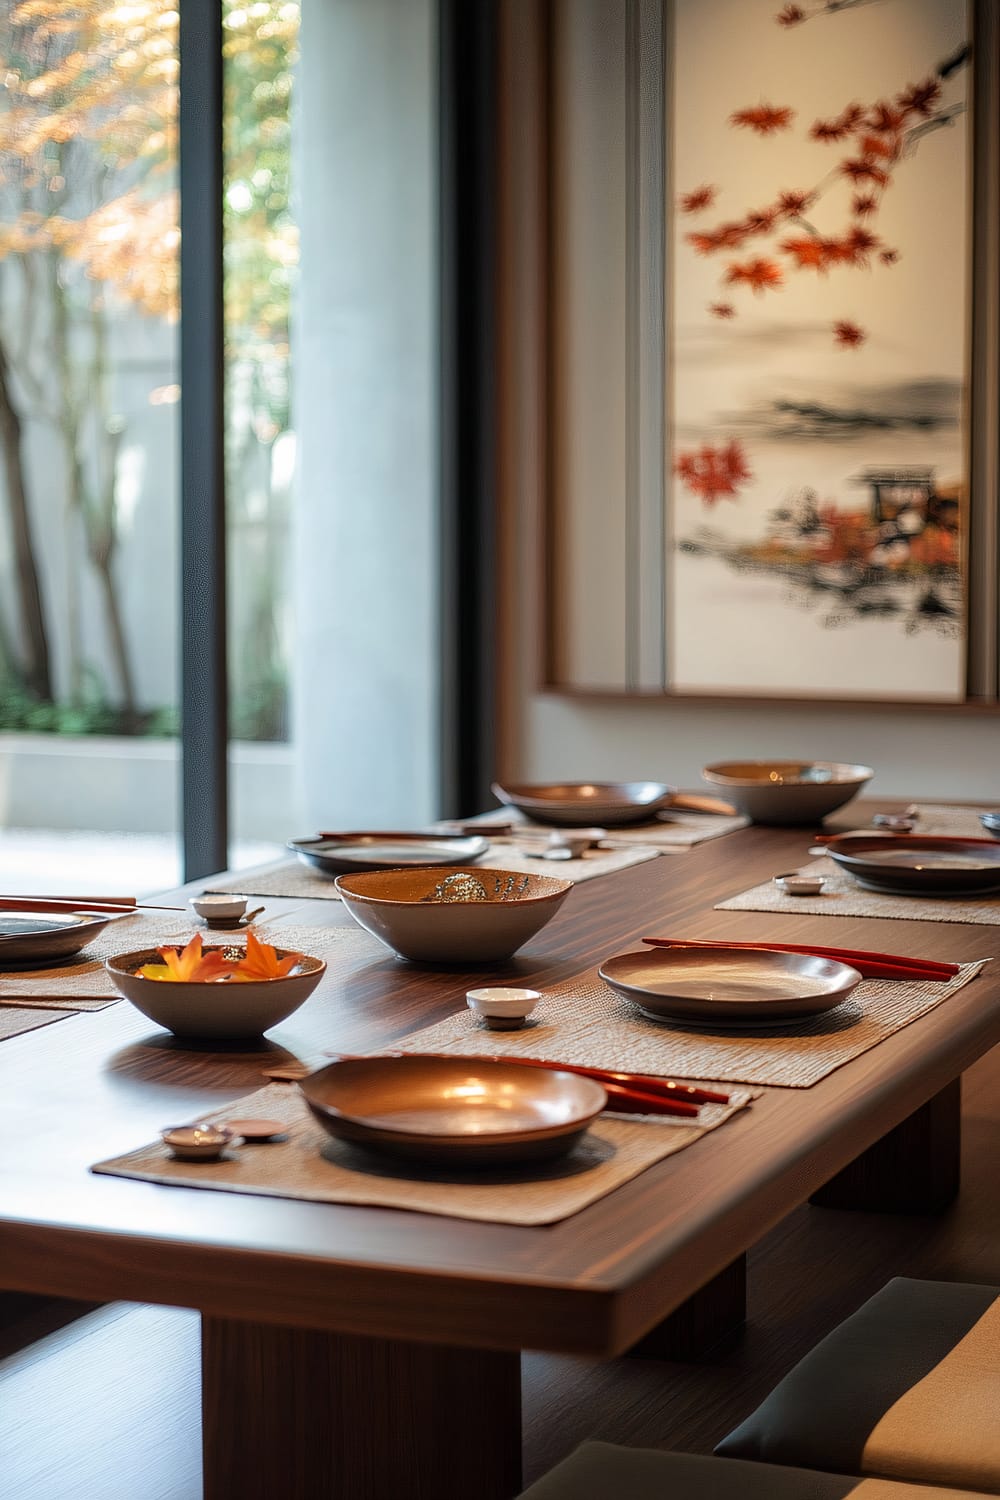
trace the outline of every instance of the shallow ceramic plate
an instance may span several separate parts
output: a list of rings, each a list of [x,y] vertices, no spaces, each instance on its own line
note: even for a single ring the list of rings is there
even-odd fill
[[[594,782],[575,782],[558,784],[492,784],[493,793],[505,805],[514,806],[532,820],[563,826],[618,826],[651,820],[662,809],[674,802],[676,789],[666,784],[651,782],[610,783]]]
[[[361,1058],[334,1062],[303,1080],[300,1086],[310,1110],[329,1134],[399,1156],[464,1166],[500,1164],[522,1160],[550,1159],[568,1151],[606,1104],[605,1090],[591,1080],[564,1071],[529,1068],[498,1059],[413,1057]]]
[[[114,917],[104,914],[99,916],[92,913],[52,913],[21,911],[0,913],[0,968],[24,968],[37,967],[75,955],[100,934]]]
[[[599,969],[600,976],[617,992],[637,1005],[647,1016],[657,1020],[679,1020],[700,1025],[753,1025],[800,1020],[833,1008],[847,998],[860,981],[860,973],[844,964],[816,956],[734,948],[715,948],[711,950],[673,949],[622,954],[607,960]]]
[[[847,835],[828,841],[827,848],[830,857],[863,887],[894,894],[935,896],[983,893],[1000,889],[1000,845],[986,840],[912,834],[892,835]]]
[[[438,866],[476,862],[490,847],[486,837],[436,835],[431,833],[358,832],[342,835],[322,836],[292,840],[286,845],[305,863],[327,874],[334,875],[351,871],[372,871],[414,866]]]

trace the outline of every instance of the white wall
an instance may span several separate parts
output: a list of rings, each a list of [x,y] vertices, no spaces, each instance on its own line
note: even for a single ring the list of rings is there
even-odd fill
[[[295,512],[295,740],[299,748],[302,827],[418,823],[437,810],[437,646],[436,41],[431,0],[321,0],[303,7],[298,94],[296,181],[302,253],[299,307],[294,331],[296,423],[300,441]]]

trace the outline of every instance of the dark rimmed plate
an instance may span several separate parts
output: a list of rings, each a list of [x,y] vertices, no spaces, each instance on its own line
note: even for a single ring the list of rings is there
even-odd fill
[[[0,915],[0,969],[42,967],[51,962],[67,959],[78,953],[104,930],[115,917],[105,914],[67,912],[56,914],[39,911],[2,911]]]
[[[1000,889],[1000,845],[984,840],[909,833],[893,835],[845,835],[827,843],[827,852],[835,862],[865,888],[893,894],[933,896],[952,896],[987,893]]]
[[[674,1021],[703,1026],[753,1026],[802,1020],[835,1007],[849,996],[862,976],[850,966],[817,956],[721,947],[710,951],[678,948],[620,954],[606,961],[599,969],[600,978],[652,1019]]]
[[[332,876],[353,871],[374,871],[415,866],[441,866],[474,863],[489,850],[488,838],[417,832],[358,832],[339,836],[317,836],[288,841],[287,847],[298,855],[303,863]]]
[[[515,1161],[552,1159],[569,1151],[606,1104],[605,1090],[588,1078],[554,1069],[529,1068],[502,1059],[416,1056],[347,1059],[334,1062],[303,1079],[300,1086],[310,1110],[329,1134],[397,1156],[462,1167],[501,1165]]]
[[[646,781],[623,783],[587,782],[492,785],[493,794],[503,803],[516,808],[532,820],[559,826],[617,826],[649,821],[675,801],[676,789],[665,784]]]

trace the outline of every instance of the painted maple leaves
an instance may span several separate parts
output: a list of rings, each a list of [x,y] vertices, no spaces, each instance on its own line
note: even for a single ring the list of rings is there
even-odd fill
[[[738,438],[716,445],[705,443],[698,449],[679,454],[675,462],[675,471],[689,490],[700,498],[706,506],[710,507],[723,497],[734,498],[741,486],[753,478],[745,450]]]
[[[786,286],[788,277],[802,271],[825,275],[837,267],[871,270],[876,264],[890,268],[900,260],[900,250],[885,243],[873,226],[897,165],[917,136],[947,118],[938,115],[942,91],[941,78],[934,76],[909,84],[892,98],[865,105],[852,101],[833,117],[815,119],[808,128],[808,138],[820,145],[836,145],[844,149],[841,157],[813,187],[781,189],[773,202],[712,226],[693,228],[685,237],[698,256],[729,255],[720,273],[720,288],[751,291],[757,298]],[[764,101],[730,113],[729,125],[768,138],[792,127],[796,112],[786,106]],[[807,217],[830,187],[845,180],[853,189],[849,222],[838,233],[824,233]],[[679,196],[678,209],[684,215],[704,214],[714,207],[720,191],[716,185],[705,183]],[[867,340],[865,330],[842,318],[831,325],[832,342],[836,348],[857,349]],[[738,307],[725,296],[707,306],[714,319],[736,318]],[[774,19],[788,28],[810,18],[799,6],[788,5]]]

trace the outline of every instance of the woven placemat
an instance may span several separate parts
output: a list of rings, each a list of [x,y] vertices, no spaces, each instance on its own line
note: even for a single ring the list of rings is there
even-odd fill
[[[790,896],[772,880],[716,904],[715,909],[810,914],[826,916],[851,916],[983,925],[1000,925],[1000,893],[978,897],[926,897],[898,895],[865,889],[826,855],[800,867],[802,873],[823,876],[824,888],[814,896]]]
[[[297,1089],[273,1084],[203,1118],[267,1117],[288,1122],[287,1138],[267,1144],[227,1148],[227,1158],[216,1163],[179,1162],[158,1142],[93,1166],[94,1172],[182,1186],[322,1202],[385,1207],[490,1222],[529,1226],[546,1225],[569,1217],[718,1126],[751,1101],[750,1091],[735,1091],[728,1106],[703,1106],[698,1123],[667,1117],[639,1122],[601,1115],[565,1159],[549,1163],[461,1172],[401,1162],[331,1139],[311,1117]]]
[[[657,850],[643,846],[589,850],[580,858],[556,862],[545,861],[526,855],[515,845],[496,843],[488,854],[476,862],[476,869],[507,869],[521,873],[552,875],[578,882],[614,872],[656,858]],[[292,859],[224,881],[217,881],[209,888],[213,891],[237,893],[258,896],[340,900],[333,878]]]
[[[698,844],[747,827],[751,819],[739,814],[728,815],[706,814],[669,809],[651,822],[607,828],[608,841],[616,846],[642,845],[655,848],[659,853],[681,852]],[[505,807],[472,820],[466,825],[470,830],[475,826],[488,836],[493,826],[508,827],[512,822],[516,829],[509,837],[517,843],[522,829],[525,842],[545,840],[551,832],[572,834],[572,828],[530,821],[515,809]]]
[[[595,971],[547,990],[526,1027],[509,1033],[490,1032],[467,1010],[407,1036],[394,1045],[404,1050],[472,1055],[527,1055],[587,1066],[690,1079],[807,1088],[938,1005],[977,975],[985,962],[964,965],[957,976],[946,984],[865,979],[844,1004],[801,1023],[748,1030],[709,1030],[649,1020],[633,1005],[603,983]]]
[[[44,1011],[36,1008],[5,1007],[0,1009],[0,1041],[49,1025],[58,1020],[67,1018],[67,1012]]]
[[[919,803],[917,809],[914,832],[919,833],[957,837],[990,837],[980,820],[980,813],[996,809],[955,807],[944,804],[929,804]]]
[[[184,944],[199,929],[206,943],[245,944],[245,929],[232,932],[206,931],[180,913],[175,917],[151,917],[143,913],[114,923],[89,946],[83,959],[48,969],[0,973],[0,1014],[7,1005],[62,1011],[98,1011],[122,999],[104,968],[104,959],[113,955],[171,943]],[[335,974],[388,951],[361,927],[327,928],[266,922],[252,924],[255,935],[282,948],[304,952],[324,959]]]

